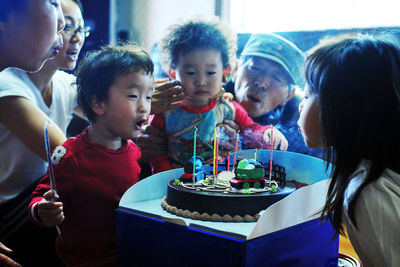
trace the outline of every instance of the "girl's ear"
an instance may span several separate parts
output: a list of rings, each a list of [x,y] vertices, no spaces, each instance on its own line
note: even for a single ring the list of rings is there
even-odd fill
[[[177,80],[176,79],[175,71],[172,69],[171,68],[168,72],[168,76],[173,80]]]
[[[231,67],[226,67],[225,69],[224,67],[222,81],[224,83],[228,82],[227,81],[227,77],[231,71]]]
[[[90,102],[90,106],[94,113],[96,113],[96,115],[101,116],[105,114],[106,113],[106,109],[105,104],[103,101],[99,101],[95,95],[92,95],[91,98]]]

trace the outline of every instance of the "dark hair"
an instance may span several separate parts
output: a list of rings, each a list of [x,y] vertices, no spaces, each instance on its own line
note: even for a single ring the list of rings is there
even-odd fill
[[[27,7],[29,0],[0,0],[0,21],[4,21],[8,19],[9,15],[10,14],[14,12],[22,10],[27,8]]]
[[[179,55],[188,53],[196,49],[213,49],[220,51],[224,69],[233,65],[236,54],[237,47],[236,40],[236,35],[234,34],[216,18],[207,21],[204,19],[199,17],[185,21],[183,23],[170,26],[168,30],[168,34],[160,41],[159,47],[162,54],[162,61],[164,69],[167,71],[171,68],[175,68],[176,67]]]
[[[76,72],[77,78],[78,100],[79,105],[87,117],[91,122],[95,121],[96,115],[90,107],[92,95],[96,97],[98,101],[102,101],[107,100],[109,89],[117,76],[125,75],[143,70],[147,74],[153,74],[153,64],[147,52],[146,52],[140,47],[133,45],[123,45],[119,46],[106,46],[97,51],[91,52],[85,56],[80,63]]]
[[[320,114],[322,129],[322,138],[326,161],[332,164],[332,181],[329,187],[327,199],[322,215],[323,220],[329,219],[337,233],[343,234],[342,217],[344,194],[354,173],[361,162],[366,159],[371,165],[366,178],[357,191],[349,205],[349,216],[356,227],[355,215],[354,217],[356,199],[367,185],[378,179],[386,168],[399,172],[400,167],[400,49],[394,36],[388,35],[376,35],[358,34],[342,36],[324,41],[309,52],[305,64],[305,77],[311,94],[315,94],[320,102]]]

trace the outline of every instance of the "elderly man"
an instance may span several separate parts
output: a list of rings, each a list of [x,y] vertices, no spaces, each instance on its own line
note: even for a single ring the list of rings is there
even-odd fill
[[[232,73],[232,80],[226,84],[225,89],[234,95],[236,101],[242,105],[247,111],[253,120],[263,125],[273,125],[281,131],[285,136],[289,143],[288,151],[290,151],[322,157],[321,150],[311,150],[305,145],[302,137],[298,130],[297,122],[299,115],[298,106],[302,98],[302,88],[304,84],[302,69],[304,57],[303,52],[292,43],[286,39],[276,34],[252,34],[242,52],[238,63]],[[228,124],[234,127],[230,121]]]

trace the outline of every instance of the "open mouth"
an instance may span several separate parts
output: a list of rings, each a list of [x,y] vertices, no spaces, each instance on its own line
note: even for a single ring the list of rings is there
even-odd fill
[[[67,56],[74,59],[78,57],[78,50],[70,50],[72,51],[67,51],[66,54]]]
[[[143,125],[145,122],[145,120],[141,120],[136,123],[136,128],[137,130],[141,130]]]
[[[257,95],[253,94],[248,94],[247,97],[249,100],[255,103],[259,103],[263,102],[261,100]]]

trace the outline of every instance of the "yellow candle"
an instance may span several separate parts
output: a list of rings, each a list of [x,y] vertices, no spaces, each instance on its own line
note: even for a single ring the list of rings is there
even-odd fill
[[[255,150],[255,154],[254,159],[256,162],[257,152],[257,147]]]

